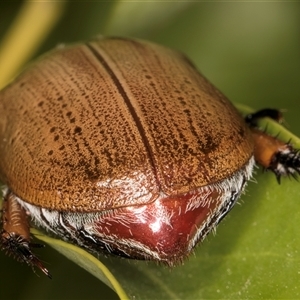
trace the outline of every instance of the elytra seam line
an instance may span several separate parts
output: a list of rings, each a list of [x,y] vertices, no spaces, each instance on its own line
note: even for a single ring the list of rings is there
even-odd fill
[[[156,167],[154,162],[153,153],[149,142],[146,136],[146,134],[141,122],[130,100],[125,91],[125,90],[118,79],[116,75],[108,64],[102,56],[92,45],[88,44],[85,44],[105,69],[108,73],[115,84],[118,90],[129,110],[134,120],[141,137],[143,141],[151,163],[157,182],[159,182],[157,176]]]

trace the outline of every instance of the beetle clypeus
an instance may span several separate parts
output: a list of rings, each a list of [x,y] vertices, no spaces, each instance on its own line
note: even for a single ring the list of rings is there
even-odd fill
[[[171,265],[182,260],[215,227],[234,205],[251,176],[255,160],[265,168],[271,169],[279,180],[281,175],[294,175],[300,171],[300,158],[297,150],[259,130],[256,125],[256,120],[268,115],[277,120],[280,116],[276,110],[262,110],[243,119],[230,102],[212,85],[208,82],[182,54],[148,42],[122,38],[104,38],[86,43],[54,50],[36,62],[0,93],[0,156],[0,177],[5,186],[2,219],[1,247],[21,261],[39,268],[50,277],[49,272],[32,252],[27,215],[31,217],[34,224],[64,239],[95,253],[103,250],[126,257],[161,261]]]

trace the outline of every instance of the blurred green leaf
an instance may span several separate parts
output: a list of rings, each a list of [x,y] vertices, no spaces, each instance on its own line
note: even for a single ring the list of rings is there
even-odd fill
[[[105,35],[114,35],[137,36],[144,35],[148,32],[160,27],[169,20],[175,17],[193,3],[181,1],[176,2],[170,1],[162,1],[164,2],[142,0],[140,1],[135,1],[129,2],[117,1],[110,14],[110,16],[104,30]]]
[[[0,44],[0,64],[1,68],[0,77],[0,90],[19,72],[20,67],[30,59],[32,55],[47,37],[62,15],[64,10],[64,2],[39,2],[25,1],[15,19],[12,25],[4,37]],[[36,23],[32,22],[33,17]],[[47,14],[43,13],[47,10]]]
[[[55,249],[68,258],[89,272],[94,276],[105,283],[109,287],[115,291],[121,299],[128,299],[128,297],[120,285],[105,265],[104,265],[96,258],[92,255],[82,249],[71,244],[65,242],[61,240],[52,238],[44,234],[33,228],[32,227],[31,232],[39,239],[45,242],[50,245]]]

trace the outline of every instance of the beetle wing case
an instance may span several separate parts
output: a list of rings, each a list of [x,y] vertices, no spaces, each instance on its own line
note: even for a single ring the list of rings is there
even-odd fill
[[[195,69],[184,56],[172,50],[148,42],[125,39],[103,39],[89,43],[55,50],[31,66],[0,94],[1,110],[6,112],[1,128],[0,167],[2,180],[21,198],[32,204],[55,210],[88,212],[149,203],[158,198],[161,192],[169,196],[178,195],[223,180],[238,170],[248,162],[253,152],[253,146],[247,126],[232,104]]]

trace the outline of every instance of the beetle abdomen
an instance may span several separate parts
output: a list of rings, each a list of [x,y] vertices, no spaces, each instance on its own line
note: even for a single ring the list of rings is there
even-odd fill
[[[94,253],[98,253],[102,250],[125,257],[161,261],[170,264],[177,263],[187,256],[197,243],[202,240],[215,227],[234,205],[245,185],[251,176],[255,158],[251,158],[249,162],[242,168],[224,181],[198,189],[182,195],[168,197],[162,194],[154,202],[144,205],[126,207],[92,213],[82,213],[51,211],[47,209],[35,206],[18,199],[19,203],[29,212],[37,225],[68,241],[72,241]]]

